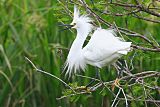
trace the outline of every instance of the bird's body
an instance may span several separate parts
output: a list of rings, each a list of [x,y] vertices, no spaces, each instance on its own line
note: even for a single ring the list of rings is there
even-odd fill
[[[124,55],[126,55],[130,49],[131,43],[132,42],[126,42],[121,39],[122,38],[117,37],[117,36],[113,29],[110,29],[106,30],[101,28],[97,28],[94,32],[89,41],[87,45],[83,48],[83,45],[87,37],[91,31],[93,27],[89,22],[92,21],[86,16],[80,16],[78,14],[79,14],[78,12],[79,11],[75,8],[75,10],[73,11],[78,13],[73,15],[78,15],[75,17],[79,19],[77,19],[72,22],[76,23],[75,29],[76,27],[77,31],[77,35],[76,38],[73,43],[70,49],[66,62],[65,68],[68,68],[66,74],[70,74],[68,75],[71,76],[71,74],[81,70],[85,71],[86,65],[89,64],[96,67],[101,68],[108,65],[113,64],[118,59]]]
[[[87,63],[97,67],[101,68],[105,66],[113,63],[123,55],[127,54],[130,48],[131,42],[125,42],[121,40],[117,36],[116,38],[113,30],[107,30],[99,28],[99,29],[96,30],[90,40],[86,47],[83,48],[83,54],[85,59]]]

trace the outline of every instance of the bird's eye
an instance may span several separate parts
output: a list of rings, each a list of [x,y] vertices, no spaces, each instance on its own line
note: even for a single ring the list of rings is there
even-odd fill
[[[77,25],[75,24],[77,23],[73,23],[73,26]]]
[[[71,26],[72,27],[76,26],[76,23],[72,23]]]

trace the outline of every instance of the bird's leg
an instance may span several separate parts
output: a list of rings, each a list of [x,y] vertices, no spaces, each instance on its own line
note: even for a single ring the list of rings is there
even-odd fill
[[[88,87],[93,83],[96,81],[94,79],[90,81],[86,86],[87,87]],[[96,66],[96,73],[95,78],[98,78],[99,74],[100,76],[98,69],[97,71],[98,68]]]
[[[99,79],[103,84],[102,78],[101,80],[100,72],[98,67],[95,67],[97,75],[97,79],[98,77]]]

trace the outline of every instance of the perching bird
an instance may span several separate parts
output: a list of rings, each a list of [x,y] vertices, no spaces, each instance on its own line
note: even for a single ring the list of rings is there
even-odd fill
[[[81,15],[80,16],[79,11],[75,5],[74,7],[74,18],[72,22],[69,26],[70,27],[75,28],[77,31],[77,35],[71,47],[65,64],[65,68],[63,69],[67,69],[66,73],[69,77],[81,70],[85,71],[87,64],[89,64],[96,67],[101,68],[105,66],[113,64],[121,57],[129,52],[131,46],[131,42],[126,42],[121,39],[122,38],[117,37],[116,32],[115,34],[114,29],[106,29],[98,28],[95,30],[88,43],[84,48],[83,45],[86,39],[89,34],[93,29],[93,25],[91,24],[92,20],[86,15]]]

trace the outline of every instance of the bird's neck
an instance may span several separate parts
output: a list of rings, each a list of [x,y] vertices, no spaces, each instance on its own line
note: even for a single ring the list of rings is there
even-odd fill
[[[80,70],[80,69],[84,70],[85,68],[85,62],[83,54],[83,45],[88,34],[89,33],[82,32],[84,33],[78,32],[77,31],[77,35],[76,38],[73,43],[70,49],[67,59],[68,68],[68,72],[71,72],[73,69],[75,73],[77,71],[75,70]]]
[[[87,37],[88,33],[87,32],[83,32],[77,31],[77,35],[76,38],[73,43],[71,49],[74,48],[72,49],[79,51],[77,50],[82,50],[83,46],[84,43]]]

